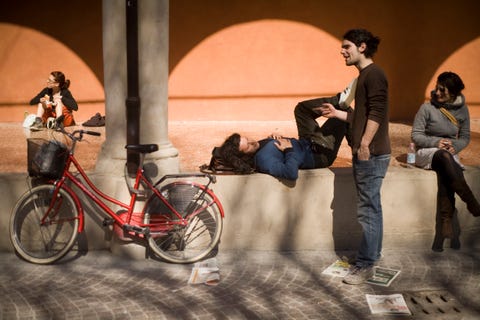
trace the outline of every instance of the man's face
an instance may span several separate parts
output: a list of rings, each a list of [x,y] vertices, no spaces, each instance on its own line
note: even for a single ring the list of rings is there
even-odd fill
[[[259,149],[259,145],[258,141],[255,140],[244,136],[241,136],[240,139],[239,147],[239,151],[240,151],[246,154],[250,154],[254,153]]]
[[[365,44],[363,44],[359,47],[358,47],[352,42],[348,40],[344,39],[342,42],[341,53],[340,51],[341,54],[344,58],[347,66],[357,65],[361,62],[362,55],[365,49]]]

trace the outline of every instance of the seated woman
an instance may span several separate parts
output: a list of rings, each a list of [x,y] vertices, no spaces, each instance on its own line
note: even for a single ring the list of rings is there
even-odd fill
[[[458,75],[452,72],[444,72],[438,76],[436,86],[432,92],[430,102],[424,103],[417,112],[412,128],[412,139],[416,146],[416,165],[425,169],[431,169],[436,172],[438,189],[437,194],[436,231],[435,237],[432,247],[433,251],[443,251],[443,243],[445,238],[451,238],[451,248],[460,249],[459,239],[460,229],[455,207],[455,192],[467,205],[467,209],[475,216],[480,216],[480,205],[466,182],[463,173],[463,167],[459,160],[458,153],[466,147],[470,140],[470,121],[468,109],[465,103],[465,98],[461,92],[464,88],[464,83]]]
[[[316,120],[322,114],[314,109],[327,101],[335,106],[344,110],[350,108],[340,103],[340,94],[329,98],[321,98],[300,102],[295,109],[295,116],[298,132],[298,139],[272,135],[260,141],[254,140],[236,133],[229,136],[219,148],[219,152],[224,161],[237,171],[247,173],[253,171],[270,174],[275,177],[295,181],[298,177],[298,169],[305,169],[324,168],[331,165],[335,160],[342,141],[347,131],[348,126],[346,122],[336,119],[329,119],[320,127]]]
[[[30,101],[30,105],[38,105],[35,122],[32,124],[32,128],[37,129],[44,128],[49,117],[58,118],[63,114],[64,118],[63,125],[68,126],[75,125],[75,123],[72,112],[78,110],[78,106],[69,89],[70,84],[70,80],[66,79],[64,74],[59,71],[54,71],[50,73],[47,82],[47,86],[43,89]]]

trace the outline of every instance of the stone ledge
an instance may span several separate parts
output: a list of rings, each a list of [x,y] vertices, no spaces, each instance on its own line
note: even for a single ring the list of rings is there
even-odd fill
[[[219,198],[225,210],[224,229],[219,249],[234,249],[289,251],[294,250],[355,250],[359,242],[361,231],[355,215],[355,189],[350,168],[332,168],[328,169],[302,170],[299,178],[294,186],[264,174],[257,174],[242,176],[217,176],[217,183],[211,187]],[[390,249],[420,247],[430,247],[434,233],[436,178],[433,172],[420,169],[409,169],[390,166],[382,188],[382,199],[384,214],[384,247]],[[0,174],[0,200],[4,209],[0,214],[0,251],[11,251],[8,227],[10,214],[15,202],[26,189],[26,178],[24,174]],[[94,207],[86,205],[86,233],[80,237],[79,246],[91,250],[112,248],[111,231],[100,226],[103,218],[94,213]],[[467,211],[464,203],[457,197],[457,205],[462,232],[461,239],[463,247],[480,247],[480,239],[476,236],[480,230],[480,219],[476,219]],[[99,188],[108,194],[127,194],[123,179],[91,174],[92,181],[102,184]],[[480,195],[480,167],[468,167],[465,173],[467,181],[476,195]]]

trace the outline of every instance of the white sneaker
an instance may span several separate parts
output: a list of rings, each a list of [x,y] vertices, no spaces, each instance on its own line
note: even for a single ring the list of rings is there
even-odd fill
[[[347,284],[356,285],[365,283],[366,281],[374,275],[374,270],[373,266],[364,267],[352,266],[347,274],[343,279],[343,282]]]
[[[357,82],[357,78],[354,78],[349,84],[345,90],[340,94],[339,103],[340,107],[345,108],[349,107],[353,100],[354,100]]]

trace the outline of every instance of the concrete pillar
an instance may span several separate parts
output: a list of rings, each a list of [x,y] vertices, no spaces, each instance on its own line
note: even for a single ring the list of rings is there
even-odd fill
[[[148,166],[147,172],[153,181],[167,173],[179,173],[178,152],[169,141],[168,136],[168,48],[169,4],[168,0],[139,0],[138,7],[139,91],[141,108],[140,113],[140,143],[155,143],[159,145],[159,151],[148,155],[146,159]],[[127,141],[126,126],[127,71],[126,44],[126,0],[103,0],[103,46],[106,128],[106,138],[96,163],[94,179],[100,190],[128,204],[129,194],[123,178],[127,155],[124,147]],[[110,245],[113,253],[139,259],[145,258],[146,254],[145,247],[140,246],[133,242],[126,242],[114,237]],[[140,203],[136,211],[142,209]]]
[[[177,173],[179,169],[178,151],[173,147],[168,138],[168,75],[169,65],[168,61],[169,49],[169,0],[139,0],[138,4],[139,24],[139,88],[141,101],[140,138],[140,143],[158,143],[159,151],[153,154],[149,160],[156,164],[159,176],[169,173]]]
[[[155,143],[159,145],[159,151],[148,156],[147,161],[155,164],[153,172],[155,177],[161,176],[166,173],[175,173],[179,171],[178,152],[168,140],[168,32],[169,4],[168,0],[142,0],[138,2],[139,40],[139,81],[141,106],[140,127],[140,143]],[[123,174],[126,157],[126,152],[124,148],[126,141],[126,113],[125,100],[127,96],[126,25],[126,0],[103,0],[103,45],[106,127],[106,139],[98,158],[95,170],[97,173],[117,176]]]

